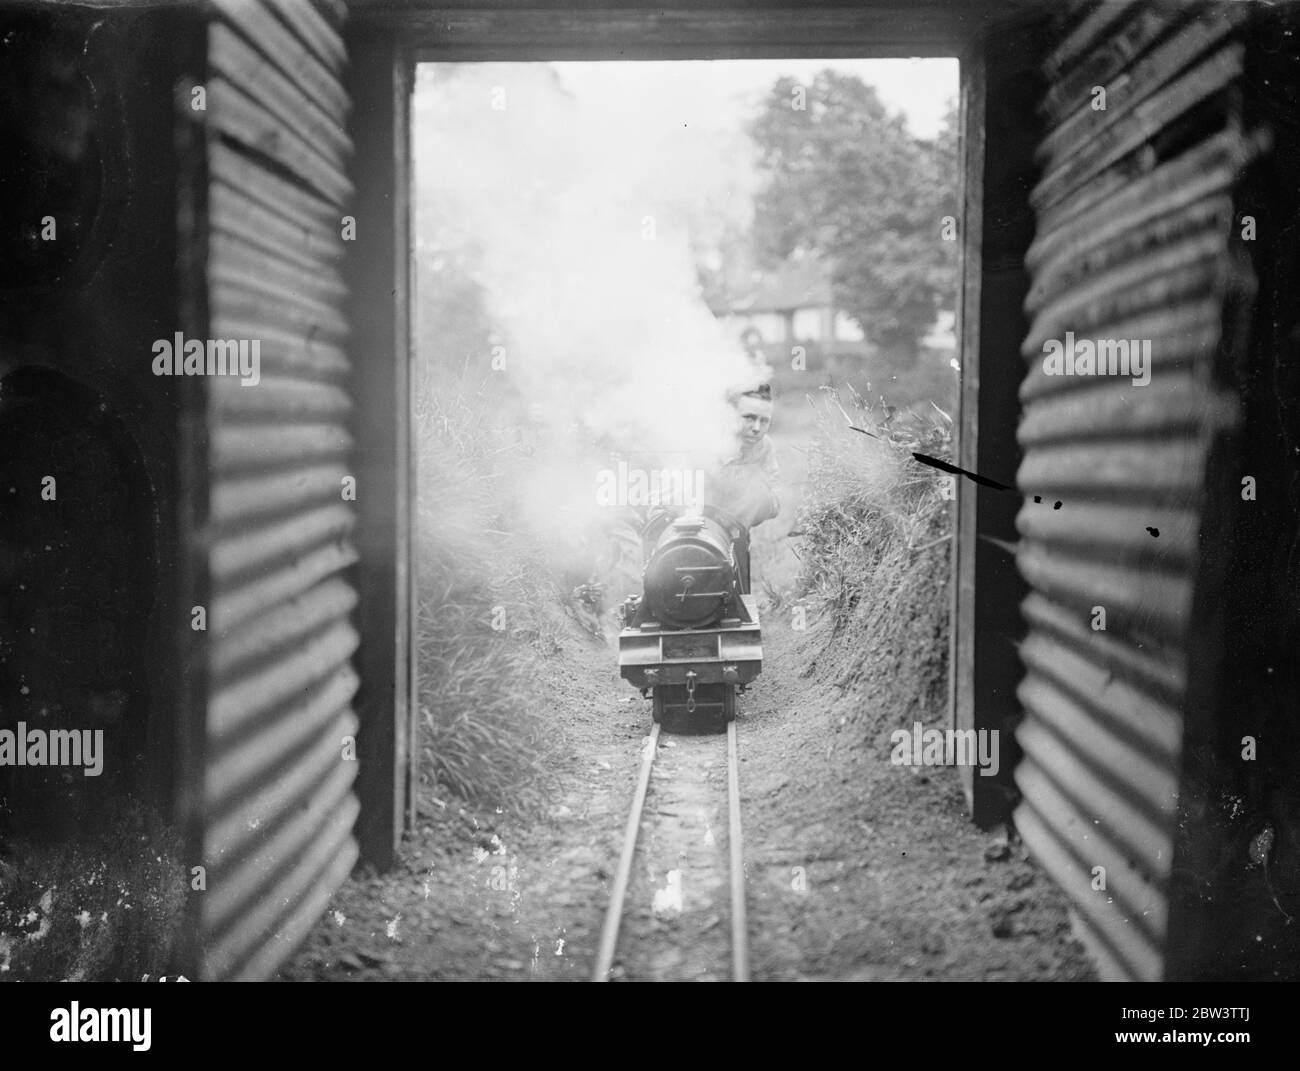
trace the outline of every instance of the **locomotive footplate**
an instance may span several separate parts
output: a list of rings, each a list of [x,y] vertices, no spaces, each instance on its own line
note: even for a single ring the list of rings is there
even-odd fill
[[[685,687],[689,684],[724,684],[733,686],[747,684],[760,675],[762,662],[761,631],[753,596],[742,595],[749,621],[725,620],[714,628],[671,630],[659,628],[653,620],[622,630],[619,637],[619,674],[638,688]]]

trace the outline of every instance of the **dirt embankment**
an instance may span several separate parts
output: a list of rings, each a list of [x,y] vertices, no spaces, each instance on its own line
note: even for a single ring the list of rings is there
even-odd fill
[[[946,629],[933,588],[947,582],[942,546],[923,552],[887,601],[860,604],[838,636],[828,636],[829,624],[800,633],[774,621],[765,632],[772,658],[747,710],[742,783],[747,805],[746,856],[755,977],[772,979],[1067,980],[1094,976],[1082,947],[1072,937],[1063,899],[1007,832],[983,833],[971,824],[956,768],[892,765],[890,734],[899,729],[946,727]]]
[[[1093,977],[1083,949],[1071,938],[1063,900],[1015,842],[970,825],[956,769],[890,765],[889,733],[915,721],[942,728],[944,644],[932,586],[945,582],[940,551],[923,552],[891,604],[860,609],[836,637],[824,625],[794,632],[784,611],[765,616],[765,673],[741,701],[739,725],[752,969],[755,980],[832,979],[1061,980]],[[521,816],[425,797],[418,830],[405,844],[402,866],[388,875],[353,877],[281,977],[289,979],[581,980],[592,971],[607,897],[649,720],[649,705],[616,676],[613,650],[573,629],[548,660],[537,698],[553,725],[545,808]],[[661,777],[651,787],[651,827],[632,887],[615,977],[701,979],[727,977],[727,907],[712,868],[726,853],[725,798],[718,784],[716,816],[705,788],[726,771],[721,743],[715,768],[707,756],[665,749],[664,772],[685,762],[699,784],[677,801]]]

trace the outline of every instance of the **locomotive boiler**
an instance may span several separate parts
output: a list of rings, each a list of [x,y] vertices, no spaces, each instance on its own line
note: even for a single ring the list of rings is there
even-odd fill
[[[762,661],[761,635],[756,602],[748,590],[748,533],[742,524],[721,511],[706,506],[699,514],[676,516],[664,514],[651,521],[642,538],[647,551],[641,597],[629,597],[623,605],[623,626],[619,638],[619,674],[652,698],[655,722],[684,715],[688,722],[710,719],[729,721],[735,717],[736,694],[760,674]]]

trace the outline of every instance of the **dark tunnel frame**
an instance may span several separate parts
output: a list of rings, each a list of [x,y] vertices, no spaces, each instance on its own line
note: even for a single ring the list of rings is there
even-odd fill
[[[1038,174],[1033,157],[1040,131],[1034,39],[1045,32],[1048,14],[1041,7],[1018,10],[986,4],[863,8],[662,11],[623,10],[423,8],[398,2],[355,10],[350,31],[354,134],[358,172],[357,217],[365,220],[350,262],[356,352],[394,354],[392,362],[374,362],[356,382],[358,426],[369,430],[358,476],[382,492],[359,500],[362,537],[360,630],[368,639],[358,653],[362,718],[359,839],[363,856],[380,867],[392,864],[403,832],[415,824],[419,742],[415,656],[413,383],[411,299],[410,110],[416,64],[424,62],[664,59],[957,57],[960,65],[960,148],[963,171],[961,218],[959,465],[1011,485],[1021,458],[1015,435],[1023,368],[1016,354],[1028,328],[1022,305],[1029,281],[1022,262],[1035,228],[1027,194]],[[1020,716],[1014,689],[1021,672],[1014,648],[1024,630],[1019,604],[1027,589],[1010,555],[979,534],[1013,544],[1019,496],[959,479],[950,576],[949,720],[956,729],[1000,729],[1005,748],[998,777],[973,777],[969,767],[960,771],[972,819],[985,827],[1009,820],[1013,803],[1014,739],[1009,731]]]

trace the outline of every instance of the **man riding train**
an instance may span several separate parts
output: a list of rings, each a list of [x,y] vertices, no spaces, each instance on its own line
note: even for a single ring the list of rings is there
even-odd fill
[[[763,383],[752,389],[737,393],[730,398],[737,419],[732,452],[706,472],[699,504],[721,514],[734,539],[734,551],[744,594],[751,592],[749,532],[754,527],[777,516],[780,510],[780,501],[775,489],[779,471],[774,445],[767,433],[771,423],[773,404],[770,384]],[[643,531],[643,550],[648,555],[658,534],[668,520],[683,513],[683,507],[674,505],[650,506]]]
[[[656,455],[630,456],[625,464],[626,472],[649,477],[648,485],[631,488],[631,494],[621,495],[611,486],[609,498],[627,503],[607,520],[604,535],[608,547],[590,582],[574,589],[573,595],[586,627],[599,634],[600,626],[595,623],[604,602],[606,584],[595,580],[599,575],[616,591],[630,591],[639,580],[642,568],[662,530],[676,517],[706,509],[723,522],[732,538],[740,582],[746,595],[751,591],[749,529],[779,515],[780,503],[775,487],[779,472],[774,445],[768,435],[774,405],[769,383],[729,395],[735,421],[727,454],[698,470],[659,470]]]
[[[751,595],[749,530],[778,514],[781,505],[773,487],[778,472],[774,446],[767,434],[772,414],[771,386],[764,384],[731,397],[735,415],[734,437],[722,459],[704,470],[702,484],[683,505],[665,499],[650,508],[642,534],[644,566],[642,595],[624,600],[619,641],[619,674],[652,700],[655,723],[705,725],[716,719],[730,723],[737,715],[737,695],[762,672],[762,646],[757,604]]]

